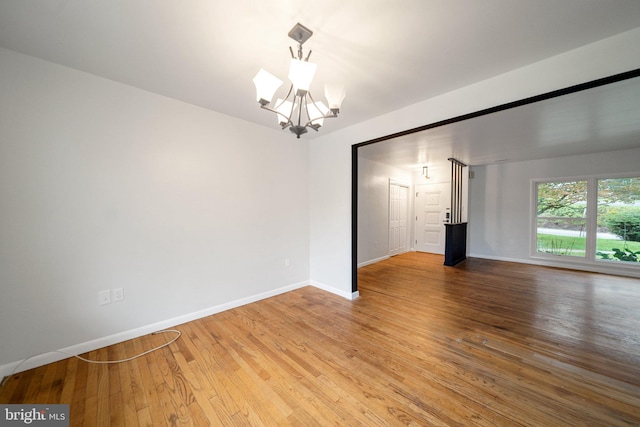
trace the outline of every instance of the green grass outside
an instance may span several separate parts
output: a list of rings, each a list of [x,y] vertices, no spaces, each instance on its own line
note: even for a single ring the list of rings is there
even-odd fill
[[[551,253],[560,255],[577,256],[585,256],[586,237],[565,236],[549,234],[537,234],[538,244],[538,252]],[[611,239],[597,239],[597,251],[612,253],[614,248],[622,249],[627,249],[635,252],[640,250],[640,242],[625,242],[621,240]]]

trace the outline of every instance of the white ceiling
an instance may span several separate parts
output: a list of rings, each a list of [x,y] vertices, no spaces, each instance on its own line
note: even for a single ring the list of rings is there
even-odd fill
[[[310,59],[319,65],[312,92],[322,95],[322,82],[341,81],[346,84],[348,93],[339,118],[326,121],[320,133],[327,133],[596,41],[640,26],[640,1],[636,0],[326,0],[312,2],[296,0],[181,0],[0,0],[0,46],[273,128],[278,127],[272,114],[258,109],[252,79],[261,66],[285,80],[289,58],[288,46],[296,47],[286,34],[298,21],[315,32],[304,48],[314,50]]]
[[[424,166],[453,157],[470,165],[476,165],[550,158],[571,155],[640,148],[640,77],[625,80],[517,107],[459,122],[418,132],[358,148],[358,153],[360,157],[404,169],[419,170]]]

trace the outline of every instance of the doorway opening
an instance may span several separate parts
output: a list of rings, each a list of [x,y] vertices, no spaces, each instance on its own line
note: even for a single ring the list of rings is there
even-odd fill
[[[630,71],[576,85],[504,104],[470,113],[411,129],[377,138],[353,145],[352,146],[352,186],[351,227],[352,271],[351,277],[352,285],[352,293],[356,293],[358,289],[357,279],[358,257],[358,190],[359,186],[358,179],[359,168],[358,153],[359,148],[385,141],[392,140],[438,128],[443,128],[456,123],[463,122],[531,104],[607,85],[640,76],[640,68]],[[455,157],[455,153],[449,153],[448,157]],[[463,161],[465,156],[459,156]]]

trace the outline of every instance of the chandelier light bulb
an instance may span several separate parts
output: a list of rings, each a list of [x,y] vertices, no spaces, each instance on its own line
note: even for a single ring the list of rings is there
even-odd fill
[[[293,58],[291,61],[288,76],[296,92],[296,95],[302,95],[309,91],[311,83],[315,74],[317,68],[317,64],[312,63]]]
[[[270,73],[263,69],[261,69],[253,79],[254,84],[256,88],[256,97],[258,102],[263,105],[268,105],[271,101],[276,91],[284,82]]]
[[[342,84],[334,84],[325,84],[325,96],[329,104],[329,109],[339,111],[340,107],[346,96],[346,87]]]
[[[429,175],[428,166],[424,166],[422,169],[422,176],[426,179],[430,179]]]
[[[276,116],[278,124],[282,126],[287,125],[289,119],[292,115],[294,104],[290,101],[286,101],[282,99],[278,98],[276,102],[276,105],[275,109],[277,112]]]

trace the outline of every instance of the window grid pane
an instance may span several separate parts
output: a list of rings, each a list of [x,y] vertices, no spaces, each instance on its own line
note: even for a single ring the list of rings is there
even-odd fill
[[[640,178],[635,177],[631,178],[598,179],[597,220],[598,233],[597,234],[595,259],[609,262],[640,263]]]
[[[543,254],[586,258],[587,226],[587,181],[564,181],[562,182],[537,183],[537,213],[536,236],[536,252]]]

